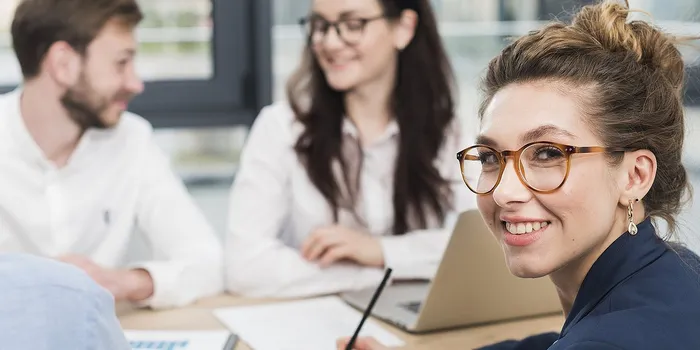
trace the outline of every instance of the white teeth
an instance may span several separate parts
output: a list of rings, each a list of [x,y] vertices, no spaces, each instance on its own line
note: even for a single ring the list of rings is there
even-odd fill
[[[334,59],[330,59],[329,62],[330,63],[333,65],[337,66],[341,66],[346,64],[350,62],[350,60],[344,60]]]
[[[542,222],[512,223],[506,222],[505,225],[507,231],[513,234],[521,234],[530,233],[541,229],[547,226],[549,222]]]

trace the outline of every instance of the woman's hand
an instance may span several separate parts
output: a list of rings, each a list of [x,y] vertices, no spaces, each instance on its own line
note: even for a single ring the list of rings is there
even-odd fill
[[[379,343],[376,339],[369,337],[361,337],[357,338],[352,349],[355,350],[384,350],[391,349]],[[349,337],[337,339],[337,350],[345,350],[347,345],[351,338]]]
[[[351,260],[361,265],[376,267],[383,267],[385,263],[381,244],[378,238],[366,233],[350,229],[337,225],[333,225],[320,228],[313,231],[307,238],[301,248],[302,257],[310,261],[318,261],[322,267],[326,267],[336,262],[344,259]]]

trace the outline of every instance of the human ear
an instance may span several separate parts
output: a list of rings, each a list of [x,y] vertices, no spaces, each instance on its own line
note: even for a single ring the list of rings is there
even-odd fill
[[[626,206],[632,201],[642,200],[649,191],[654,182],[657,168],[657,161],[655,156],[650,150],[640,150],[626,153],[623,161],[621,165],[623,173],[621,177],[621,184],[620,188],[622,189],[619,201],[621,205]]]
[[[78,81],[82,69],[82,56],[77,52],[66,42],[60,41],[51,45],[46,55],[42,66],[53,79],[60,85],[65,87],[72,86]]]
[[[395,32],[394,39],[396,48],[400,51],[404,49],[410,42],[413,38],[415,34],[415,30],[418,22],[418,16],[416,12],[412,10],[404,10],[401,15],[395,27]]]

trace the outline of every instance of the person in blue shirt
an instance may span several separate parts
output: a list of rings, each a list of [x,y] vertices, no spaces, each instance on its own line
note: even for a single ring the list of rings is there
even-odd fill
[[[28,349],[37,350],[60,349],[83,350],[127,350],[131,349],[116,317],[114,299],[108,291],[98,285],[83,271],[71,265],[42,257],[7,253],[0,255],[0,349]]]
[[[549,333],[520,340],[508,340],[483,348],[491,350],[520,349],[580,350],[589,349],[700,349],[700,259],[693,253],[664,239],[678,230],[676,218],[690,192],[686,171],[681,161],[684,135],[684,111],[682,101],[684,64],[675,39],[646,22],[628,20],[629,8],[615,0],[583,7],[570,24],[553,23],[516,40],[491,61],[483,83],[485,98],[479,112],[482,127],[476,144],[457,153],[463,173],[481,173],[477,178],[464,176],[465,184],[478,195],[477,203],[484,220],[503,249],[509,271],[521,278],[550,277],[557,289],[566,319],[560,333]],[[362,338],[355,344],[354,349],[383,349],[375,340]],[[657,230],[659,220],[665,220],[668,232]],[[344,348],[347,339],[340,339],[337,346]]]

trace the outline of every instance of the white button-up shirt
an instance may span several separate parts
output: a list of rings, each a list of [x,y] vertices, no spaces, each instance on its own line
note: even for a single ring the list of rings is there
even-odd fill
[[[302,258],[299,250],[306,237],[317,228],[333,224],[333,214],[326,200],[310,180],[304,167],[294,150],[294,146],[303,127],[295,118],[288,104],[279,102],[263,109],[252,127],[242,153],[240,167],[230,193],[229,221],[226,244],[227,288],[231,291],[254,296],[307,296],[373,287],[377,285],[383,276],[383,269],[341,262],[324,269]],[[344,147],[355,148],[350,154],[361,160],[350,162],[359,168],[359,182],[357,211],[363,220],[361,225],[348,210],[340,210],[338,224],[365,231],[380,238],[386,265],[394,269],[393,278],[398,279],[414,278],[429,279],[434,275],[452,231],[458,213],[475,207],[475,195],[469,191],[462,180],[456,153],[465,147],[474,132],[464,132],[456,121],[446,135],[443,148],[435,162],[437,169],[450,183],[454,196],[453,205],[443,226],[439,226],[440,218],[432,218],[430,229],[416,230],[398,236],[392,235],[394,212],[392,200],[393,194],[394,165],[398,148],[398,124],[392,121],[381,138],[367,147],[360,147],[356,127],[346,118],[343,128]]]
[[[21,89],[0,96],[0,252],[21,252],[51,257],[73,254],[89,257],[99,265],[110,268],[122,267],[128,245],[136,229],[143,232],[152,250],[152,260],[136,263],[128,267],[146,269],[154,280],[154,295],[142,304],[156,308],[181,306],[201,297],[218,293],[223,289],[223,261],[220,243],[203,215],[194,203],[180,179],[171,170],[168,159],[155,144],[151,125],[141,117],[125,112],[117,127],[106,130],[87,130],[65,167],[58,168],[47,159],[26,128],[20,113]]]

